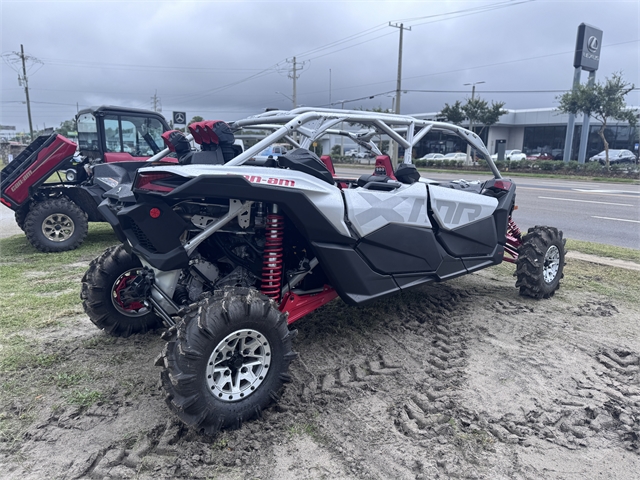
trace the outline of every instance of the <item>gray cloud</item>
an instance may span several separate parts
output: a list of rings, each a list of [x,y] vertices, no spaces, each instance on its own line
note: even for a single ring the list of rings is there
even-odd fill
[[[55,126],[74,115],[77,107],[108,103],[150,109],[152,95],[157,91],[166,117],[173,110],[186,110],[188,115],[231,120],[262,111],[267,107],[291,108],[292,82],[287,75],[292,65],[285,60],[295,56],[304,65],[298,81],[298,104],[322,105],[396,90],[398,29],[387,26],[388,22],[403,22],[413,28],[404,34],[402,111],[407,114],[440,110],[444,103],[465,98],[470,93],[446,93],[441,91],[469,91],[463,84],[484,81],[476,90],[484,99],[506,101],[506,108],[532,108],[553,106],[557,91],[570,88],[573,73],[572,60],[578,24],[586,22],[604,30],[602,57],[598,80],[621,70],[627,80],[639,85],[639,2],[534,1],[528,2],[513,1],[482,13],[467,11],[502,3],[496,1],[406,2],[386,1],[342,2],[238,2],[122,2],[56,1],[38,2],[2,1],[2,53],[18,51],[23,43],[27,54],[42,60],[43,65],[33,67],[29,75],[34,125]],[[0,124],[28,128],[23,89],[17,85],[17,73],[3,62]],[[345,103],[345,107],[391,107],[392,93],[371,99]],[[634,105],[640,104],[638,91],[627,98]],[[320,48],[350,36],[350,40],[325,49]],[[548,90],[544,93],[509,93],[509,91]],[[417,19],[459,11],[455,14]]]

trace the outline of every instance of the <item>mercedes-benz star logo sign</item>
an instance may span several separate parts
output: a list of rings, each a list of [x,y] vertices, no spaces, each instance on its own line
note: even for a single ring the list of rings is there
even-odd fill
[[[185,118],[182,113],[178,113],[175,115],[175,119],[176,123],[182,124],[185,122]],[[597,39],[596,41],[596,46],[597,44]],[[590,41],[591,43],[591,38]],[[591,45],[590,43],[589,45]],[[591,48],[590,46],[589,48]]]
[[[599,46],[599,42],[597,38],[595,36],[591,36],[588,40],[587,44],[589,51],[593,53],[597,52]]]

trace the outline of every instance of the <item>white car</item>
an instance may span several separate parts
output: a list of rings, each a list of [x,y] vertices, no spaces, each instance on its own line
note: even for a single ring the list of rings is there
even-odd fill
[[[368,158],[372,155],[368,152],[364,151],[361,152],[356,150],[350,150],[346,152],[345,151],[345,156],[347,156],[355,158]]]
[[[454,153],[450,153],[445,155],[441,160],[466,161],[467,155],[466,157],[466,153],[458,152]]]
[[[429,153],[419,159],[421,160],[440,160],[444,159],[444,155],[437,153]]]
[[[514,161],[518,161],[525,160],[526,158],[526,154],[525,154],[520,150],[506,150],[505,153],[505,160]],[[491,156],[492,160],[496,161],[498,156],[497,153],[492,155]]]

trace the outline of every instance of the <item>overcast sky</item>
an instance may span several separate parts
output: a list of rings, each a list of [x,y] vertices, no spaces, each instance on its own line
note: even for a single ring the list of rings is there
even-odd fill
[[[245,1],[55,1],[1,0],[2,44],[1,124],[28,130],[24,89],[18,85],[17,56],[21,43],[28,58],[27,66],[34,128],[57,126],[75,115],[77,108],[106,104],[152,109],[156,92],[164,115],[170,119],[172,111],[186,111],[188,118],[199,115],[209,119],[233,120],[264,111],[266,107],[289,109],[292,104],[292,58],[296,56],[298,105],[323,106],[345,100],[345,108],[391,108],[397,77],[399,30],[388,25],[403,23],[412,30],[404,32],[402,113],[410,114],[439,111],[444,104],[471,96],[469,83],[478,82],[476,94],[487,100],[504,101],[509,109],[554,107],[556,96],[571,86],[573,75],[572,63],[578,25],[583,22],[603,29],[603,47],[597,80],[621,71],[625,79],[640,87],[640,1],[501,0],[487,1]],[[636,90],[626,98],[629,104],[640,105],[640,93]]]

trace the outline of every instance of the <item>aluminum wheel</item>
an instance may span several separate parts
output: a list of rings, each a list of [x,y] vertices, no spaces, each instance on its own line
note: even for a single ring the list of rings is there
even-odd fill
[[[556,245],[551,245],[547,251],[544,258],[543,275],[545,283],[551,283],[557,276],[560,264],[560,254],[559,250]]]
[[[62,242],[70,238],[73,234],[75,230],[75,225],[72,219],[67,215],[59,213],[54,213],[45,218],[42,224],[42,232],[46,238],[54,242]]]
[[[238,401],[252,394],[264,380],[267,374],[271,360],[271,347],[265,336],[256,331],[248,329],[242,329],[231,333],[218,344],[210,356],[206,370],[207,382],[211,393],[220,400],[227,402]]]
[[[131,284],[142,271],[137,268],[126,271],[117,278],[112,287],[111,294],[112,302],[117,311],[127,316],[136,317],[143,316],[149,313],[149,310],[144,303],[135,298],[135,292],[132,291]]]

